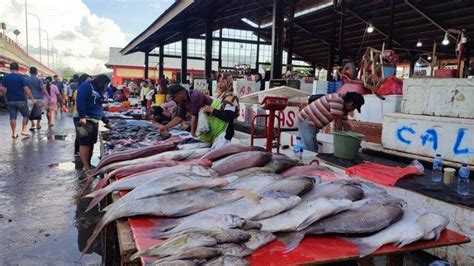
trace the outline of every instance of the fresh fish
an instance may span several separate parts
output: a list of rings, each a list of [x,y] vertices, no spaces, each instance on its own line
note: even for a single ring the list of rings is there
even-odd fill
[[[160,243],[149,248],[135,253],[130,257],[130,261],[133,261],[138,258],[144,256],[155,256],[164,257],[172,255],[194,247],[210,247],[214,246],[218,243],[216,239],[210,236],[196,232],[189,232],[185,234],[180,234],[172,237]]]
[[[222,256],[213,259],[204,264],[206,266],[250,266],[250,264],[247,260],[242,258],[243,257],[229,256]]]
[[[285,192],[294,195],[302,195],[313,188],[314,184],[318,184],[320,181],[319,177],[313,176],[294,176],[290,177],[284,178],[262,187],[249,188],[249,190],[253,191],[258,194],[264,193],[270,191],[276,191]]]
[[[272,157],[271,153],[258,151],[250,151],[248,152],[241,152],[219,160],[213,163],[212,169],[216,171],[221,175],[226,175],[230,173],[234,172],[248,168],[254,167],[258,167],[262,166],[266,164],[270,161]]]
[[[196,142],[198,143],[182,144],[181,144],[176,147],[180,150],[192,150],[204,148],[209,148],[211,145],[209,143],[201,142]]]
[[[151,215],[163,217],[178,217],[187,216],[216,206],[222,204],[233,201],[243,196],[241,191],[234,190],[232,191],[217,191],[212,189],[200,188],[201,189],[188,190],[167,194],[155,197],[142,199],[124,203],[106,212],[97,225],[92,235],[87,242],[87,245],[83,252],[84,253],[88,250],[97,236],[104,226],[116,219],[127,217],[142,215]]]
[[[348,179],[340,179],[333,181],[329,182],[325,182],[313,187],[313,189],[304,195],[304,199],[319,198],[323,197],[335,199],[347,199],[353,201],[359,200],[363,198],[364,193],[358,182]]]
[[[402,247],[421,239],[429,240],[430,239],[438,239],[442,230],[446,228],[449,222],[447,218],[438,214],[429,212],[427,213],[420,212],[412,209],[405,209],[405,214],[401,220],[373,235],[367,237],[357,238],[347,238],[345,239],[357,245],[361,257],[366,256],[374,252],[382,246],[386,244],[393,243],[398,247]]]
[[[216,161],[220,159],[234,154],[251,151],[259,151],[264,152],[265,150],[264,148],[256,146],[246,146],[232,145],[228,145],[221,148],[215,149],[210,151],[204,155],[201,159],[207,159],[212,161]]]
[[[183,251],[179,253],[160,259],[154,262],[153,264],[170,261],[179,260],[183,260],[204,259],[209,259],[223,255],[220,249],[208,247],[195,247]]]
[[[388,192],[383,188],[376,185],[375,184],[363,181],[358,181],[359,185],[360,183],[361,188],[364,192],[364,197],[368,197],[375,194],[386,193]]]
[[[286,250],[291,250],[297,247],[305,235],[314,235],[330,233],[331,234],[359,234],[376,232],[401,219],[403,215],[403,210],[399,205],[370,204],[366,204],[361,207],[345,211],[332,216],[321,219],[303,230],[289,235],[289,238],[284,240],[287,244]]]
[[[230,243],[226,243],[224,244],[219,244],[214,247],[217,248],[221,250],[223,256],[228,256],[245,257],[251,255],[254,251],[250,249],[245,246],[240,244]]]
[[[193,260],[174,260],[172,261],[165,261],[157,263],[153,263],[154,266],[194,266],[202,264]],[[205,263],[205,260],[204,261]]]
[[[281,173],[284,176],[292,176],[300,174],[301,175],[317,175],[322,172],[327,172],[327,175],[334,174],[332,175],[336,176],[333,170],[325,166],[321,166],[317,164],[311,164],[309,165],[295,166]]]
[[[235,180],[226,186],[225,188],[230,189],[247,189],[255,191],[255,189],[263,188],[270,184],[271,184],[279,180],[283,179],[283,177],[279,175],[275,174],[263,173],[264,174],[250,175],[241,177]],[[233,177],[232,173],[231,174],[226,176],[230,177]]]
[[[346,210],[352,207],[352,201],[344,199],[340,200],[324,198],[314,198],[302,202],[292,209],[274,216],[259,221],[262,225],[261,231],[278,232],[299,231],[324,217]]]
[[[224,178],[228,176],[235,176],[240,178],[243,177],[257,175],[267,173],[271,173],[274,171],[270,168],[266,167],[251,167],[253,168],[249,168],[230,173],[224,176]],[[206,161],[208,160],[203,160]]]
[[[251,234],[249,232],[237,229],[230,229],[226,230],[213,230],[197,231],[206,234],[216,239],[218,244],[227,243],[241,243],[246,242],[251,238]]]
[[[272,169],[274,173],[280,173],[288,169],[297,165],[299,161],[282,154],[274,154],[273,152],[271,161],[263,167],[268,167]]]
[[[193,173],[197,175],[209,177],[215,175],[215,172],[209,168],[198,165],[179,165],[173,167],[151,170],[137,174],[126,179],[122,179],[118,181],[114,182],[108,186],[102,189],[92,192],[84,197],[93,197],[93,199],[89,205],[86,211],[90,210],[102,200],[106,196],[110,193],[114,191],[131,190],[147,182],[156,178],[162,178],[167,177],[174,174],[180,174]]]
[[[251,238],[245,243],[246,247],[254,251],[263,246],[275,240],[277,238],[276,237],[273,233],[264,231],[254,230],[248,231],[249,235],[250,234]]]
[[[125,202],[128,202],[140,199],[152,197],[180,191],[198,188],[208,188],[225,186],[234,179],[230,177],[226,179],[222,178],[212,178],[199,176],[191,174],[178,174],[176,175],[168,176],[159,178],[155,178],[137,187],[115,202],[103,209],[106,211]]]

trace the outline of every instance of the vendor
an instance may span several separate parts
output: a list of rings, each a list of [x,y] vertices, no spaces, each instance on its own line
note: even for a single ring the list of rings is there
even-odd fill
[[[304,149],[310,151],[317,152],[318,146],[316,136],[321,129],[333,122],[334,122],[334,129],[337,130],[347,129],[350,127],[346,122],[348,113],[357,109],[360,114],[361,110],[361,107],[364,103],[364,99],[362,95],[354,92],[348,92],[344,94],[335,93],[323,96],[311,102],[298,113],[298,133],[302,140]]]
[[[217,84],[217,92],[215,96],[216,98],[222,100],[224,96],[228,93],[233,92],[233,76],[228,73],[223,73],[219,78]]]
[[[171,120],[168,124],[159,129],[161,132],[166,131],[170,129],[184,121],[188,112],[190,112],[191,116],[191,134],[195,136],[197,125],[198,119],[198,115],[201,108],[207,105],[212,105],[213,99],[203,94],[202,92],[194,90],[188,92],[183,86],[176,84],[168,87],[168,92],[177,105],[177,116]]]

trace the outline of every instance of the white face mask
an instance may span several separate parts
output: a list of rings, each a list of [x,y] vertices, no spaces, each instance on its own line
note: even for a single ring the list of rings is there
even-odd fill
[[[236,110],[236,106],[229,105],[225,105],[227,106],[223,109],[226,111],[230,111],[235,112]]]

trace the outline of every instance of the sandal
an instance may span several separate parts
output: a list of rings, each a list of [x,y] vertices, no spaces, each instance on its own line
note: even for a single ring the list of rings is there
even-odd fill
[[[25,137],[29,137],[31,136],[27,133],[23,132],[20,134]]]
[[[37,130],[35,129],[37,128],[32,127],[28,130],[33,131]]]
[[[15,139],[19,137],[17,133],[16,135],[12,135],[12,138]]]

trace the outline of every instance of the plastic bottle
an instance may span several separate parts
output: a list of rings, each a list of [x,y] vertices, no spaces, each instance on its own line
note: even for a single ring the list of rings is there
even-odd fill
[[[433,161],[432,178],[432,182],[440,182],[442,179],[443,164],[442,159],[440,154],[436,154]]]
[[[457,192],[459,195],[466,196],[469,194],[469,179],[470,171],[467,165],[468,164],[462,164],[462,166],[459,170],[458,175],[457,188]]]
[[[144,120],[146,117],[146,109],[144,105],[141,109],[142,117]]]
[[[303,163],[303,147],[302,143],[301,138],[302,137],[298,136],[296,138],[296,144],[294,145],[294,149],[293,149],[295,157],[299,160],[300,163]]]

